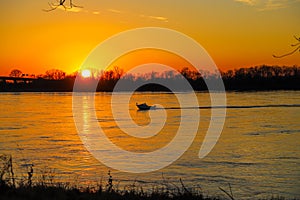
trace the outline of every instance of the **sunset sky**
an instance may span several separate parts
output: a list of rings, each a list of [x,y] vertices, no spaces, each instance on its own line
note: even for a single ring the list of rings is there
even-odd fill
[[[104,0],[73,0],[74,4],[82,6],[82,8],[75,8],[68,10],[59,9],[49,12],[44,12],[43,9],[48,9],[48,2],[57,2],[53,0],[11,0],[7,1],[1,0],[0,5],[0,25],[1,29],[0,36],[0,75],[8,75],[11,70],[16,68],[26,73],[42,74],[48,69],[57,68],[71,73],[78,69],[91,50],[107,38],[122,31],[139,27],[152,26],[169,28],[183,33],[198,41],[209,53],[219,68],[223,70],[264,64],[275,65],[300,65],[300,52],[287,57],[279,59],[273,58],[272,54],[280,55],[292,51],[291,44],[297,43],[293,35],[300,37],[300,0],[227,0],[213,1],[192,0],[186,1],[176,0],[150,1],[132,0],[126,1],[118,0],[112,1]]]

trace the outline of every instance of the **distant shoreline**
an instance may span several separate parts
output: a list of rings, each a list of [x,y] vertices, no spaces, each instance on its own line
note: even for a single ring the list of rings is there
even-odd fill
[[[96,91],[88,90],[74,91],[72,87],[72,89],[46,88],[47,89],[38,88],[27,88],[11,87],[9,88],[0,88],[0,93],[11,93],[15,92],[26,93],[51,93],[55,92],[60,93],[84,92],[94,92],[98,93],[105,92],[111,93],[112,92],[132,92],[129,90],[120,90],[116,91],[112,90],[101,90],[97,89]],[[225,86],[225,92],[262,92],[283,91],[300,91],[300,82],[299,85],[295,85],[295,87],[288,86],[274,87],[252,88],[254,87],[229,87],[229,88]],[[184,92],[218,92],[221,90],[210,90],[206,89],[200,90],[192,90],[186,91],[188,90],[182,91],[184,90],[173,91],[169,90],[169,89],[159,85],[155,85],[153,88],[150,86],[143,86],[137,89],[135,92],[145,93],[149,92],[158,93],[174,93],[179,92],[177,93]]]
[[[126,92],[132,92],[130,91],[108,91],[104,90],[90,91],[82,91],[64,90],[0,90],[0,94],[3,93],[68,93],[79,92],[86,93],[84,92],[99,93],[103,93],[121,92],[119,93]],[[277,89],[272,88],[268,89],[225,89],[225,92],[236,92],[240,93],[247,92],[268,92],[287,91],[300,91],[300,88],[289,88]],[[134,92],[145,93],[179,93],[183,92],[182,93],[188,92],[186,93],[193,92],[205,92],[203,93],[210,92],[220,92],[217,90],[212,91],[204,90],[182,91],[175,91],[173,92],[169,90],[137,90]]]
[[[138,76],[130,74],[124,75],[117,69],[103,72],[102,76],[85,78],[79,76],[64,76],[60,77],[52,76],[48,76],[36,78],[28,77],[22,77],[0,76],[0,92],[73,92],[73,87],[76,82],[76,91],[89,92],[113,92],[118,81],[123,81],[118,86],[118,91],[123,92],[132,91],[132,86],[136,85],[141,86],[135,90],[141,92],[171,92],[171,90],[164,86],[156,83],[159,83],[176,86],[174,92],[187,91],[184,85],[188,82],[193,91],[208,91],[207,83],[223,83],[226,91],[243,92],[254,91],[278,91],[283,90],[296,91],[300,90],[300,67],[296,66],[289,67],[267,66],[263,65],[258,67],[242,68],[225,72],[219,74],[206,72],[202,73],[184,67],[179,73],[167,72],[161,74],[155,73]],[[222,87],[217,84],[212,84],[209,91],[221,91]]]

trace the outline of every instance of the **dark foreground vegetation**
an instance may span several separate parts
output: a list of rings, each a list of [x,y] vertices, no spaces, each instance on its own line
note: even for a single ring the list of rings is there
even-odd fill
[[[98,190],[91,190],[88,188],[84,189],[70,188],[66,188],[62,186],[40,186],[27,187],[11,188],[1,188],[0,193],[0,199],[19,200],[54,200],[52,199],[59,200],[228,200],[232,200],[239,199],[232,197],[228,196],[220,197],[213,197],[205,196],[201,194],[184,192],[185,193],[170,194],[170,191],[166,190],[157,190],[150,193],[146,193],[142,191],[133,190],[115,191],[108,192],[100,189]],[[284,200],[287,198],[281,197],[272,197],[268,198],[264,198],[261,200]]]
[[[138,186],[135,181],[131,184],[126,186],[120,190],[118,184],[114,185],[113,179],[109,170],[106,184],[102,184],[102,180],[96,187],[82,187],[77,184],[63,183],[54,181],[54,176],[51,170],[45,172],[37,177],[35,182],[33,181],[34,173],[34,164],[27,164],[28,170],[27,175],[22,178],[16,177],[14,172],[12,156],[3,154],[0,157],[0,199],[21,200],[38,200],[42,199],[45,200],[49,199],[64,200],[68,199],[73,200],[83,200],[87,199],[102,200],[223,200],[227,199],[236,200],[235,196],[230,184],[228,184],[228,188],[219,188],[223,195],[213,196],[204,195],[201,187],[199,186],[191,188],[184,185],[183,181],[180,179],[177,184],[171,183],[165,180],[162,175],[163,181],[161,184],[154,185],[151,190],[144,190],[142,186]],[[274,197],[272,196],[264,200],[285,200],[285,197]]]
[[[11,80],[5,79],[5,77],[0,78],[0,92],[16,92],[20,91],[45,92],[72,92],[74,84],[77,75],[78,75],[82,91],[95,90],[88,87],[91,85],[96,85],[96,90],[112,92],[117,82],[121,79],[125,85],[129,86],[137,84],[143,86],[137,89],[139,91],[169,91],[169,89],[161,85],[152,83],[169,81],[173,85],[181,85],[183,77],[187,80],[195,91],[207,91],[207,82],[213,82],[222,79],[226,90],[229,91],[243,91],[278,90],[300,90],[300,66],[268,66],[264,65],[256,67],[242,68],[223,72],[219,75],[209,72],[202,72],[194,71],[185,67],[177,73],[173,71],[168,71],[160,73],[154,72],[138,76],[131,74],[124,74],[123,70],[117,67],[111,70],[96,72],[92,72],[92,76],[88,78],[81,77],[80,74],[76,73],[72,75],[67,75],[60,70],[49,70],[43,75],[36,76],[25,74],[25,78],[20,70],[13,70],[10,75]],[[123,87],[122,91],[130,90],[129,88]],[[219,90],[219,88],[213,88],[211,89]],[[181,91],[180,86],[177,91]]]

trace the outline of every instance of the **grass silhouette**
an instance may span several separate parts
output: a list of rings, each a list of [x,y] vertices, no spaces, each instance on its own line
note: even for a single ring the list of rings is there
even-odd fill
[[[136,182],[127,186],[120,190],[117,185],[113,185],[113,178],[110,170],[108,173],[108,179],[105,186],[101,183],[96,187],[80,187],[76,185],[71,185],[68,183],[57,183],[53,181],[53,170],[46,170],[36,182],[31,181],[34,175],[33,164],[29,165],[27,180],[22,180],[17,183],[14,174],[13,164],[11,155],[0,155],[0,181],[0,199],[21,200],[29,199],[30,200],[49,199],[64,200],[68,199],[77,200],[93,199],[94,200],[223,200],[227,199],[236,200],[234,197],[233,191],[229,183],[229,190],[219,187],[219,189],[223,192],[224,196],[205,196],[202,191],[201,187],[191,189],[185,186],[182,180],[179,179],[180,187],[173,183],[170,183],[163,178],[164,182],[153,187],[151,192],[144,191],[142,187],[137,185]],[[264,200],[285,200],[286,198],[278,196],[276,197],[272,196]]]

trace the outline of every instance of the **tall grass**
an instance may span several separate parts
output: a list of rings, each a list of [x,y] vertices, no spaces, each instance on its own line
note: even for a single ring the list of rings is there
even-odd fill
[[[47,199],[66,200],[64,199],[81,200],[89,199],[96,200],[221,200],[225,199],[236,200],[233,194],[233,191],[229,183],[229,189],[219,188],[223,193],[223,196],[207,196],[203,194],[201,187],[194,188],[190,188],[185,185],[182,179],[179,180],[178,185],[168,181],[162,176],[163,180],[162,184],[154,185],[151,191],[146,191],[134,181],[133,183],[126,186],[122,189],[119,189],[119,184],[114,184],[112,175],[110,171],[108,173],[108,178],[105,184],[101,182],[95,187],[81,187],[77,185],[68,183],[60,183],[54,181],[55,171],[48,169],[43,170],[41,175],[37,178],[35,182],[31,181],[34,174],[34,165],[28,165],[27,178],[17,179],[15,176],[14,172],[12,156],[8,155],[0,155],[0,199],[23,200],[27,199],[34,200]],[[272,196],[264,200],[286,200],[282,197],[274,197]]]

